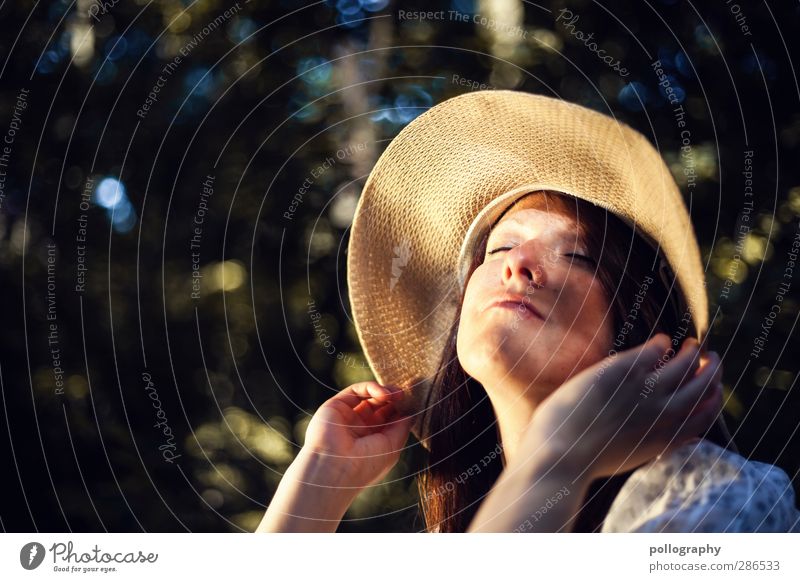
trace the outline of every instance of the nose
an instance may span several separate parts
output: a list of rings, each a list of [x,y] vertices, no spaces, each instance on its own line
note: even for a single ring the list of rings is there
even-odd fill
[[[524,294],[529,287],[542,288],[546,285],[547,278],[545,264],[545,249],[535,241],[529,241],[511,249],[505,254],[502,272],[502,279],[505,287],[518,294]]]

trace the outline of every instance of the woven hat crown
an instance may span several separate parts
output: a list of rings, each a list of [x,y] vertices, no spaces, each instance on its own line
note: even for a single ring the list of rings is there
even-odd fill
[[[581,106],[545,96],[512,91],[479,91],[452,98],[428,110],[405,127],[384,151],[366,181],[353,221],[348,248],[348,285],[353,318],[364,353],[377,381],[410,388],[416,384],[409,407],[418,409],[441,358],[448,332],[456,317],[462,288],[463,265],[486,222],[519,194],[542,189],[560,191],[594,203],[619,216],[662,253],[672,271],[701,338],[707,327],[707,300],[698,244],[680,191],[660,154],[643,135],[613,118]]]

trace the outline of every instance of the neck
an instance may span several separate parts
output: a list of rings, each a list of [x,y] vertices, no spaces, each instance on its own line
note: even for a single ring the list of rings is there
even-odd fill
[[[543,398],[537,398],[538,391],[532,388],[511,391],[507,385],[498,390],[484,384],[485,389],[493,406],[498,425],[503,451],[504,467],[517,460],[517,453],[521,439],[529,425],[533,414]]]

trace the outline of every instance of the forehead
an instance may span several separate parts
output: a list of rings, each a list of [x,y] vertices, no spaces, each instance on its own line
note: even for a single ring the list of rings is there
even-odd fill
[[[555,217],[562,217],[574,223],[578,210],[577,203],[574,199],[569,198],[565,195],[559,195],[542,192],[534,192],[523,196],[517,200],[510,206],[496,223],[497,224],[509,218],[521,210],[537,210]]]
[[[577,234],[577,224],[573,218],[551,209],[516,207],[510,210],[497,222],[492,230],[513,226],[530,227],[535,227],[549,230],[560,231],[569,231]]]

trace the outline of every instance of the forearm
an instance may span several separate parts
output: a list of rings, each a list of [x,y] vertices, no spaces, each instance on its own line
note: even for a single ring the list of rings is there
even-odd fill
[[[345,468],[338,464],[327,461],[323,457],[302,451],[290,466],[280,483],[256,532],[334,532],[346,511],[359,491],[342,485]]]
[[[551,454],[543,454],[537,457],[529,459],[521,466],[512,466],[505,469],[496,483],[481,505],[468,530],[468,532],[572,532],[590,481],[587,475],[580,476],[581,468],[564,457]]]

